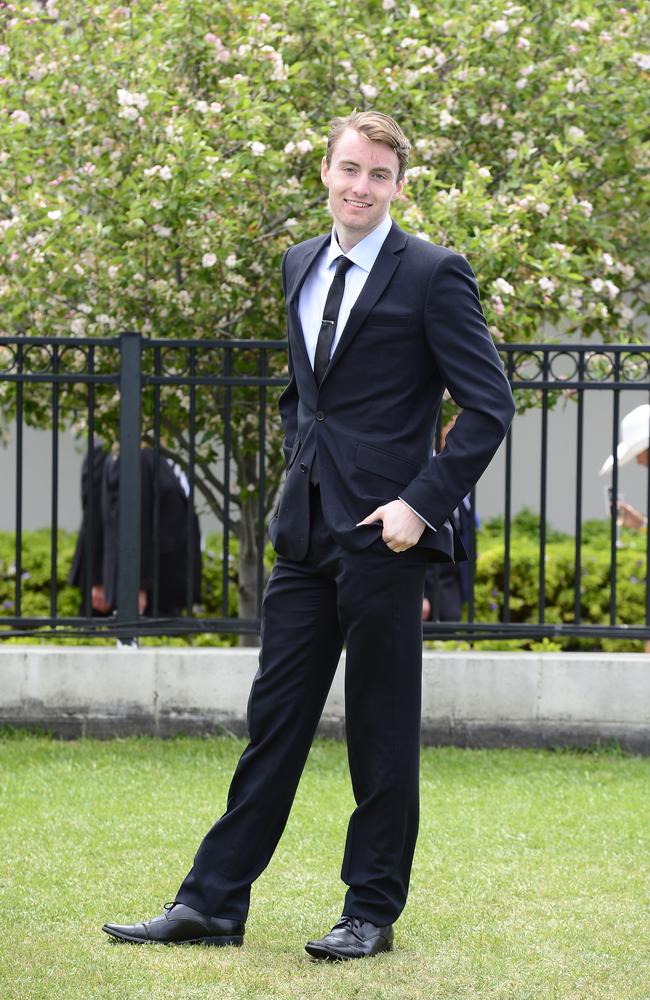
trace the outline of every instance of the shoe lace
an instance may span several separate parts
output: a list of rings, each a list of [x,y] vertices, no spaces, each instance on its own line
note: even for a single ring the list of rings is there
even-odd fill
[[[364,922],[363,918],[356,916],[349,916],[343,915],[335,925],[335,927],[347,927],[357,940],[362,941],[364,940],[363,935],[359,932]]]
[[[177,904],[178,906],[178,901],[172,901],[164,904],[164,910],[168,912],[169,913]]]

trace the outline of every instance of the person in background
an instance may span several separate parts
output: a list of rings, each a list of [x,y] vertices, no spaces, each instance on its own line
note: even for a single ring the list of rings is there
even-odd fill
[[[92,450],[92,481],[89,483],[89,457],[87,452],[82,463],[81,491],[82,520],[77,539],[73,560],[68,579],[69,585],[78,587],[81,591],[80,616],[86,616],[86,605],[88,556],[87,552],[90,547],[89,563],[90,567],[90,610],[93,617],[105,617],[112,612],[106,601],[103,579],[104,537],[101,502],[104,467],[108,454],[100,439],[95,439]]]
[[[88,456],[84,460],[82,471],[82,521],[69,578],[70,583],[82,590],[81,616],[85,614],[86,572],[86,551],[90,544],[92,616],[104,617],[113,614],[117,607],[119,528],[119,459],[117,454],[110,454],[100,442],[93,447],[92,494],[92,524],[89,507]],[[161,457],[158,468],[159,496],[159,543],[158,614],[163,617],[178,617],[188,605],[188,562],[191,558],[190,606],[200,600],[201,582],[200,530],[196,513],[192,511],[188,530],[189,485],[180,467]],[[139,613],[152,615],[155,565],[154,522],[154,452],[144,446],[141,450],[141,531]]]
[[[648,457],[650,441],[650,404],[644,404],[637,407],[621,420],[621,439],[618,445],[616,455],[619,468],[634,459],[638,464],[648,469]],[[617,509],[621,524],[628,528],[647,533],[648,518],[631,505],[619,499]],[[614,456],[610,455],[604,463],[599,474],[604,475],[612,470],[614,463]],[[645,652],[650,654],[650,641],[645,643]]]
[[[619,468],[634,459],[641,466],[648,467],[648,458],[650,434],[650,404],[643,404],[633,410],[621,420],[621,440],[617,448],[617,463]],[[619,500],[617,506],[621,522],[625,527],[642,531],[647,530],[648,521],[647,516],[638,511],[631,505]],[[604,463],[600,471],[601,476],[610,472],[614,464],[614,456],[610,455]]]
[[[188,605],[187,592],[188,561],[191,559],[190,606],[200,600],[201,569],[200,531],[196,513],[192,511],[188,530],[189,485],[180,468],[161,456],[158,465],[159,501],[159,544],[158,615],[165,617],[178,617]],[[111,454],[105,462],[102,486],[102,514],[104,539],[102,576],[106,603],[111,610],[117,606],[118,552],[119,524],[119,457]],[[154,451],[148,447],[142,447],[141,452],[141,532],[139,611],[140,615],[153,615],[154,553]]]

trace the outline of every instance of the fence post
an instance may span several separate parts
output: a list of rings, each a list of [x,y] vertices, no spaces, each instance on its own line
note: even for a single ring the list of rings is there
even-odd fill
[[[129,331],[120,334],[120,423],[119,446],[119,508],[117,607],[117,624],[136,623],[138,616],[138,598],[140,567],[141,462],[140,457],[141,413],[141,337],[139,333]]]

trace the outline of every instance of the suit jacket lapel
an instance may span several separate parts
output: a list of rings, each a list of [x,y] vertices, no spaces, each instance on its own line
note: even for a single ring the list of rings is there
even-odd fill
[[[394,223],[379,253],[360,294],[351,311],[347,322],[332,356],[323,380],[327,379],[333,369],[347,349],[391,279],[400,262],[398,253],[405,245],[408,238],[406,233]]]
[[[308,356],[298,307],[300,290],[317,255],[330,240],[330,234],[326,234],[315,240],[306,251],[298,265],[296,275],[288,294],[289,318],[289,333],[294,332],[293,345],[295,349],[295,360],[300,359],[301,365],[309,370],[316,386],[315,378]]]

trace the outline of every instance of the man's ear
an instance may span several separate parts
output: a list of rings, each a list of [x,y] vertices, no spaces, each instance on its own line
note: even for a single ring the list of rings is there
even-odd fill
[[[321,179],[324,185],[329,188],[329,170],[326,157],[324,155],[321,162]]]
[[[402,178],[396,185],[396,187],[391,198],[391,201],[399,199],[403,191],[406,182],[406,178]]]

